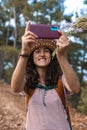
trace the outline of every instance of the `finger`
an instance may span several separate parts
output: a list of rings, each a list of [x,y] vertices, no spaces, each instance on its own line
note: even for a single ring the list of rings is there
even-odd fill
[[[30,30],[30,22],[28,22],[28,30]]]
[[[26,40],[35,40],[37,39],[31,36],[29,36],[24,39]]]
[[[63,44],[65,43],[64,39],[62,38],[58,40],[60,41],[59,42]]]
[[[36,38],[38,37],[36,34],[30,31],[27,31],[25,34],[25,36],[29,36],[27,35],[31,36],[30,35]]]
[[[27,42],[25,41],[30,42],[30,40],[34,40],[34,42],[36,38],[31,36],[24,37],[24,35],[22,38],[22,42],[25,43]]]
[[[64,39],[60,38],[57,42],[56,44],[57,46],[60,42],[60,44],[65,44],[65,43]]]
[[[61,30],[58,30],[58,34],[59,32],[60,36],[64,36],[63,35],[65,36],[65,32],[64,34]]]
[[[30,23],[31,22],[28,22],[25,29],[25,33],[29,30],[30,26],[29,27]]]
[[[26,45],[30,45],[31,43],[35,43],[35,40],[33,39],[26,39],[25,42]]]
[[[58,41],[56,44],[56,45],[64,47],[65,46],[69,46],[70,43],[68,42]]]
[[[65,44],[61,44],[59,41],[56,45],[60,47],[63,47],[64,45]]]

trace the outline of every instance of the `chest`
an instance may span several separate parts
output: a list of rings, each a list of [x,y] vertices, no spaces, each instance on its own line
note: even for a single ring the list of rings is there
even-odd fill
[[[33,94],[29,102],[30,106],[31,105],[39,106],[37,105],[44,107],[42,106],[46,106],[45,105],[50,107],[53,106],[57,106],[55,105],[59,106],[59,105],[63,106],[62,103],[62,102],[58,94],[55,89],[53,89],[46,91],[42,89],[37,88]]]

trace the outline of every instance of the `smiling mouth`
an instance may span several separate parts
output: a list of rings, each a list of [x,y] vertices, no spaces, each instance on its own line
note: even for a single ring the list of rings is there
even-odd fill
[[[43,62],[47,61],[45,59],[40,59],[39,61]]]
[[[46,60],[46,58],[40,58],[39,61],[42,60]]]

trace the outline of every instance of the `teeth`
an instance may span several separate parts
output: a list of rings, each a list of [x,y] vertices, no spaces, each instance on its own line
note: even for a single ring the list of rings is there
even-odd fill
[[[46,60],[44,59],[38,59],[44,61]]]

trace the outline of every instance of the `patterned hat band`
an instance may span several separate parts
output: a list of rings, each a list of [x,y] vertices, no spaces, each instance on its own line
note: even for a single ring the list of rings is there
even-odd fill
[[[56,48],[57,47],[56,44],[56,40],[51,40],[53,39],[49,40],[51,39],[36,39],[36,43],[33,44],[30,51],[30,54],[36,49],[40,47],[46,47],[52,51],[53,52]]]

